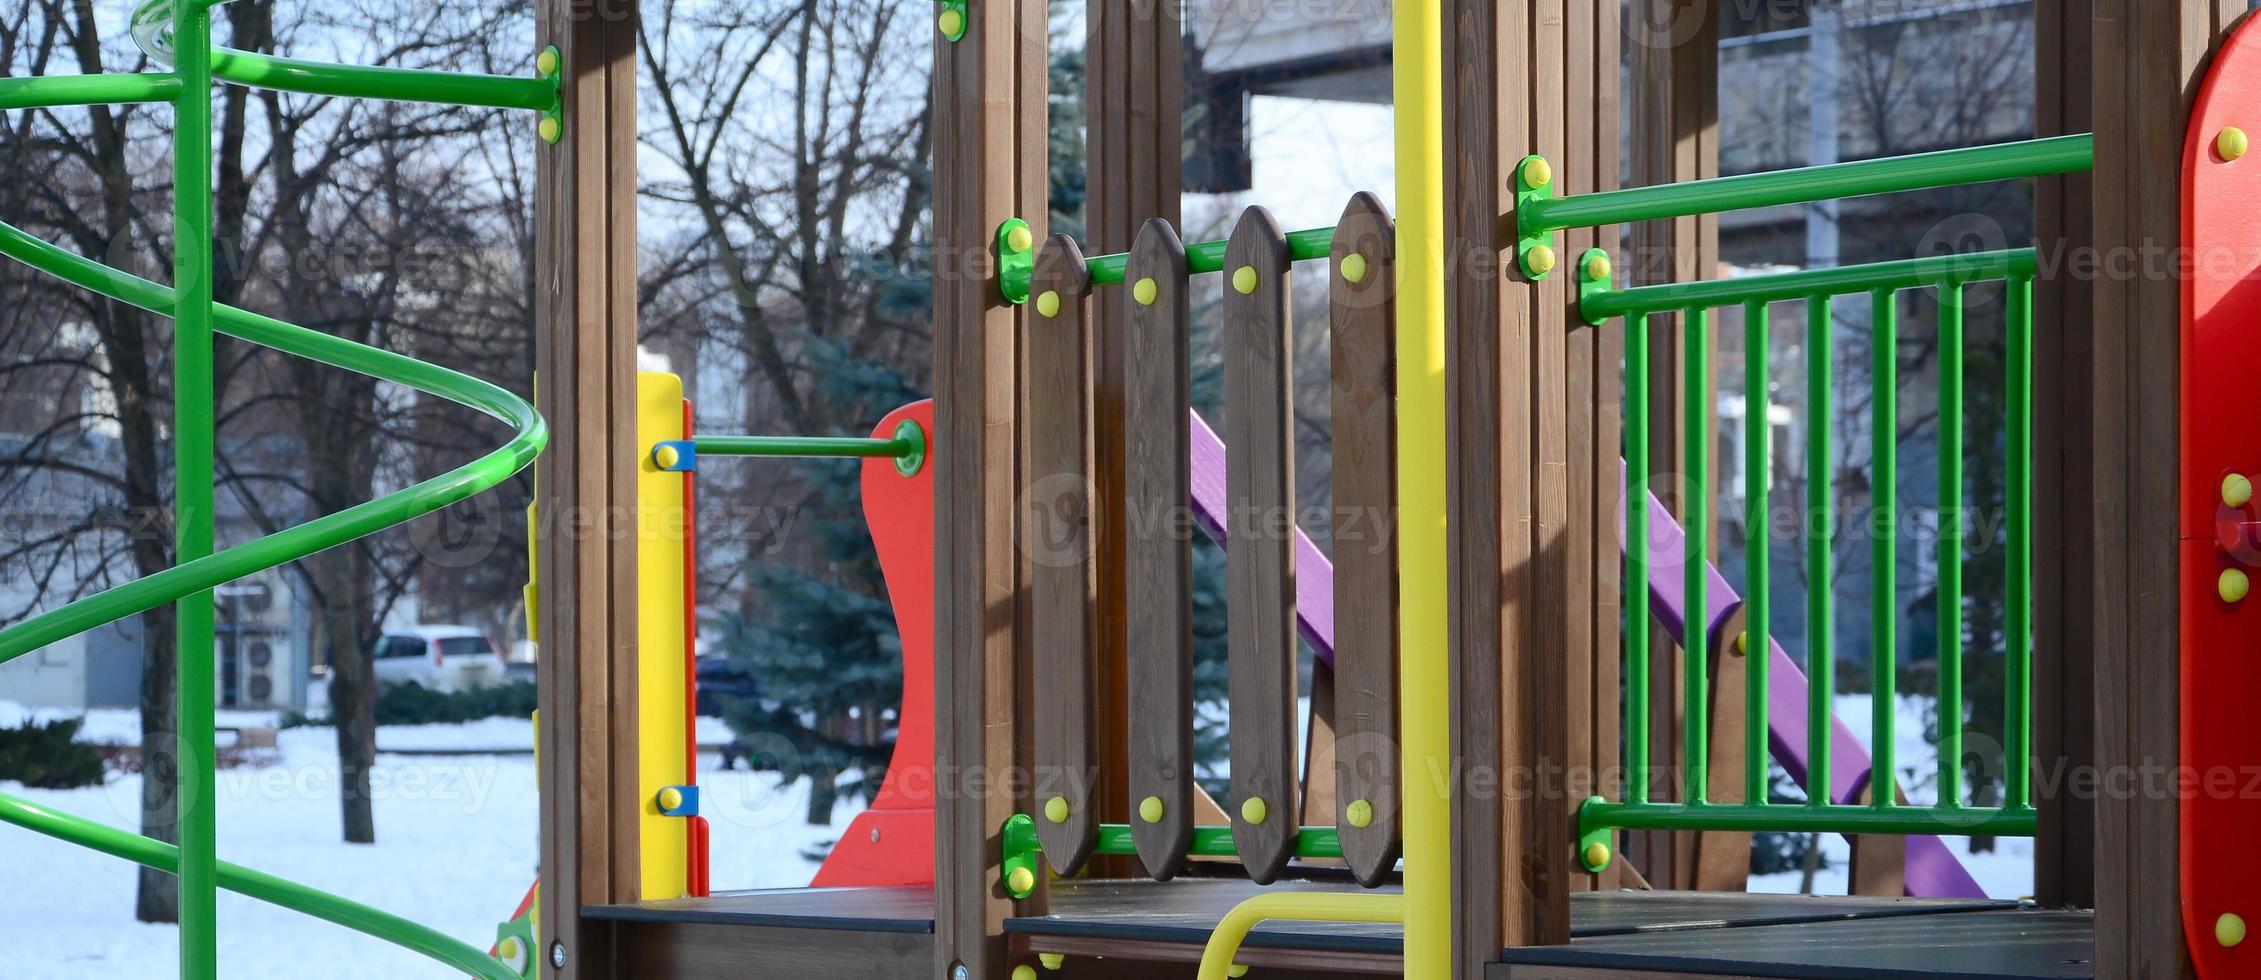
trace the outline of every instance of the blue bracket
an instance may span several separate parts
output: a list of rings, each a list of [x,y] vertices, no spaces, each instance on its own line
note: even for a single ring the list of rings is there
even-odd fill
[[[657,443],[653,448],[651,458],[659,470],[671,472],[696,472],[698,456],[695,444],[692,440],[672,440]]]
[[[699,815],[699,786],[670,786],[662,788],[655,803],[661,814],[669,816],[687,817]],[[667,804],[671,791],[678,800],[677,805],[671,808]]]

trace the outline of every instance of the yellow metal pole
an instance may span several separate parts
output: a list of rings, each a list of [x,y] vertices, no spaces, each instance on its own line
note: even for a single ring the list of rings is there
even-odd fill
[[[1409,980],[1447,980],[1454,970],[1451,931],[1449,642],[1447,613],[1446,432],[1444,316],[1442,36],[1440,4],[1432,2],[1394,4],[1394,81],[1399,265],[1398,314],[1401,653],[1404,874],[1404,976]]]

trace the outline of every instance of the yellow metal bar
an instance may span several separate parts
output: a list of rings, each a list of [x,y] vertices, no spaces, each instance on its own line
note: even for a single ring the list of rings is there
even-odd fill
[[[621,448],[637,457],[638,668],[637,672],[639,821],[641,848],[641,899],[678,899],[688,894],[689,820],[661,813],[657,800],[662,789],[690,783],[686,711],[686,548],[688,534],[684,474],[662,470],[640,447],[685,438],[682,382],[671,373],[639,373],[637,391],[638,437],[636,446]]]
[[[1229,911],[1211,934],[1200,961],[1197,980],[1227,980],[1240,945],[1254,924],[1269,919],[1344,922],[1398,922],[1405,919],[1405,902],[1400,896],[1377,894],[1275,893],[1250,898]],[[1411,950],[1409,941],[1407,953],[1410,964]],[[1413,976],[1409,965],[1407,977]]]
[[[1436,2],[1394,4],[1394,74],[1399,268],[1398,311],[1401,654],[1404,877],[1404,976],[1409,980],[1445,980],[1452,975],[1450,809],[1450,721],[1447,583],[1445,346],[1444,341],[1444,194],[1441,9]]]

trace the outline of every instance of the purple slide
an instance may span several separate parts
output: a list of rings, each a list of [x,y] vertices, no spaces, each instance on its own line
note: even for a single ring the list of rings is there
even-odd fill
[[[1769,693],[1770,741],[1774,756],[1802,786],[1807,774],[1806,676],[1778,644],[1772,644]],[[1686,627],[1682,529],[1668,510],[1652,495],[1648,496],[1652,547],[1650,610],[1677,641]],[[1299,527],[1296,552],[1296,599],[1300,633],[1311,643],[1317,655],[1331,665],[1333,654],[1333,604],[1331,563]],[[1192,498],[1198,521],[1213,539],[1224,540],[1227,521],[1227,447],[1196,410],[1191,416]],[[1906,845],[1905,888],[1913,897],[1986,898],[1984,891],[1938,836],[1911,836]],[[1865,750],[1833,716],[1831,797],[1840,802],[1850,801],[1866,787],[1869,759]],[[1711,567],[1703,619],[1707,627],[1715,630],[1742,601],[1716,569]],[[1624,515],[1618,514],[1621,542]]]

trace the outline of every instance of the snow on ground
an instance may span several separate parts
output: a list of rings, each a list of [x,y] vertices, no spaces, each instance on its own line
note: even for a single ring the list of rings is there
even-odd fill
[[[377,845],[341,844],[334,734],[325,727],[282,731],[279,761],[219,773],[219,853],[222,858],[413,918],[483,948],[522,898],[535,873],[537,808],[530,722],[490,719],[465,725],[387,726],[379,730],[380,757],[373,785]],[[7,825],[0,825],[0,939],[6,980],[172,976],[178,947],[174,927],[137,924],[132,918],[136,873],[133,865]],[[807,781],[779,790],[774,773],[723,772],[711,752],[701,759],[702,809],[712,826],[713,886],[718,890],[806,885],[818,862],[808,857],[837,837],[862,804],[841,804],[828,828],[806,826]],[[220,972],[229,977],[437,978],[454,975],[414,954],[293,912],[223,892],[219,907]],[[113,773],[103,787],[47,792],[0,781],[0,789],[63,812],[130,829],[137,825],[140,777]],[[132,711],[90,711],[84,740],[126,744],[138,736],[138,719]],[[460,748],[515,754],[407,757],[383,751]],[[54,715],[0,702],[0,725]],[[224,712],[220,725],[273,724],[273,714]],[[718,742],[728,730],[702,719],[702,743]]]

